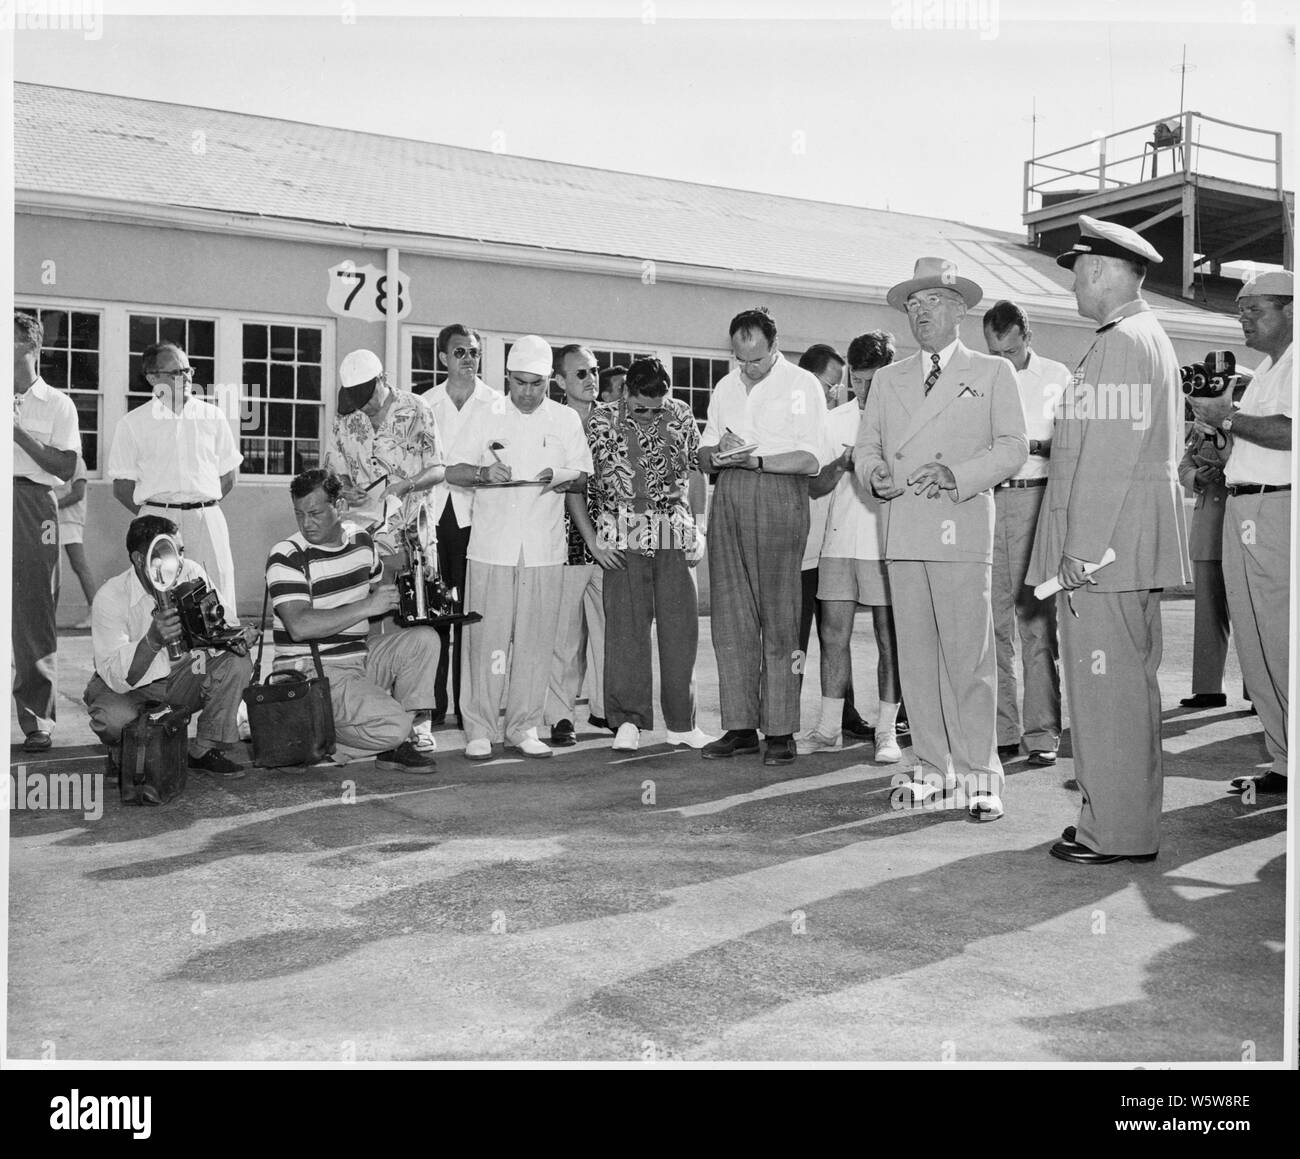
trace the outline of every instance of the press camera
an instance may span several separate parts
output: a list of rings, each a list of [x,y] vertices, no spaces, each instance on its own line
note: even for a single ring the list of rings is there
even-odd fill
[[[474,623],[482,619],[478,612],[464,612],[459,591],[443,582],[437,564],[436,533],[426,507],[421,506],[416,519],[401,529],[407,553],[408,567],[395,576],[399,605],[395,614],[397,622],[404,626]]]
[[[180,547],[171,535],[161,534],[153,539],[147,552],[145,570],[154,592],[156,605],[160,610],[175,609],[180,619],[181,640],[168,644],[168,656],[173,661],[181,659],[187,652],[198,649],[220,649],[243,655],[248,655],[248,642],[241,628],[227,626],[219,595],[201,577],[180,581],[183,562]]]

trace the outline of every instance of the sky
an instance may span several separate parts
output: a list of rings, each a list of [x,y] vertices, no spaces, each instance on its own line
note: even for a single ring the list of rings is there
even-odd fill
[[[1295,38],[1285,5],[1264,0],[1129,3],[1104,0],[1055,5],[988,0],[897,0],[718,3],[629,0],[563,5],[336,2],[325,4],[168,4],[155,7],[86,0],[0,0],[16,14],[15,79],[241,111],[592,166],[937,217],[1020,233],[1023,171],[1035,130],[1039,154],[1178,112],[1183,45],[1187,53],[1185,108],[1294,136]],[[24,28],[20,15],[37,4],[103,14],[94,30]],[[1269,138],[1242,139],[1271,154]]]

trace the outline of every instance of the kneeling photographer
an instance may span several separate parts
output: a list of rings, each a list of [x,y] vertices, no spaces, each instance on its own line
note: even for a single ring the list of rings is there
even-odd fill
[[[189,766],[221,778],[238,779],[246,771],[223,754],[238,743],[236,716],[242,694],[251,677],[247,636],[240,630],[228,628],[204,569],[197,563],[180,557],[176,588],[185,598],[159,599],[157,585],[149,580],[149,550],[159,536],[170,536],[178,550],[183,551],[177,524],[161,516],[145,515],[131,521],[125,542],[132,567],[107,581],[96,594],[92,609],[92,637],[95,671],[84,693],[93,732],[106,744],[114,748],[145,705],[165,705],[200,712],[196,735],[189,743]]]

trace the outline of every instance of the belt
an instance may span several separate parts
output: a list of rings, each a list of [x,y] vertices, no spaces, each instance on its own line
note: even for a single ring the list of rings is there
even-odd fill
[[[1240,485],[1228,485],[1227,490],[1230,496],[1245,495],[1289,491],[1293,488],[1289,485],[1238,484]]]
[[[1023,479],[1010,479],[996,485],[996,489],[1013,488],[1033,488],[1046,486],[1048,481],[1044,476],[1043,478]]]
[[[22,486],[41,489],[48,491],[52,490],[51,485],[34,480],[26,476],[13,475],[14,486]]]
[[[145,501],[141,506],[146,506],[166,509],[189,510],[211,507],[217,504],[217,500],[182,503],[166,503],[154,501]]]

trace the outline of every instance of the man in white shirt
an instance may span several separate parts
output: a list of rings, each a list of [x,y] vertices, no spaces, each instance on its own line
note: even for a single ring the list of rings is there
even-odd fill
[[[564,495],[555,489],[591,473],[591,454],[577,413],[545,397],[553,369],[552,348],[537,335],[526,335],[513,345],[507,360],[508,398],[474,401],[448,457],[447,482],[459,487],[477,487],[469,546],[465,605],[481,613],[482,621],[466,627],[470,685],[462,705],[469,760],[489,759],[500,730],[499,709],[505,703],[505,741],[526,756],[549,757],[553,750],[538,738],[556,633],[565,554]]]
[[[72,477],[81,448],[76,408],[68,397],[40,379],[38,364],[44,334],[41,322],[28,314],[14,313],[13,520],[11,567],[13,695],[27,753],[50,749],[55,718],[57,666],[56,612],[59,582],[58,517],[53,489]]]
[[[191,559],[202,564],[220,598],[228,623],[237,624],[235,575],[227,525],[219,504],[234,486],[242,457],[227,419],[218,407],[192,395],[193,372],[186,352],[173,342],[165,341],[147,347],[142,356],[144,374],[154,392],[152,400],[132,410],[118,423],[107,463],[116,499],[134,515],[146,508],[153,513],[164,511],[179,527]]]
[[[201,710],[195,736],[189,743],[189,766],[221,778],[239,779],[246,773],[224,754],[238,742],[237,714],[243,692],[251,680],[250,658],[229,651],[189,650],[173,662],[166,647],[182,638],[180,619],[174,606],[160,611],[146,572],[148,547],[158,535],[170,535],[182,541],[176,523],[158,515],[144,515],[133,520],[127,532],[126,545],[131,567],[105,582],[95,596],[92,611],[92,635],[95,671],[84,693],[93,732],[111,749],[120,743],[123,731],[147,704]],[[209,578],[198,563],[183,559],[180,581]]]
[[[438,360],[447,372],[447,377],[423,396],[433,412],[444,454],[454,445],[473,400],[493,401],[503,396],[478,378],[483,342],[478,332],[458,322],[441,329],[437,339]],[[436,485],[430,496],[430,512],[437,524],[438,566],[444,582],[464,595],[468,544],[471,530],[473,492],[469,488],[453,486],[444,481]],[[442,723],[448,708],[448,675],[451,671],[451,703],[459,728],[463,728],[461,705],[462,661],[462,625],[436,627],[443,643],[435,676],[434,724]]]
[[[808,479],[819,473],[825,453],[825,396],[817,378],[786,360],[778,348],[776,325],[765,308],[747,310],[733,318],[728,331],[737,368],[719,381],[712,394],[699,457],[702,471],[719,475],[711,509],[708,546],[711,593],[711,633],[719,670],[721,714],[725,735],[700,750],[706,760],[758,752],[758,728],[767,736],[764,765],[785,765],[796,759],[794,735],[799,726],[800,670],[798,640],[801,589],[800,565],[809,527]]]
[[[893,361],[895,347],[892,334],[877,330],[854,338],[848,349],[849,378],[855,397],[827,415],[828,444],[840,453],[824,468],[810,487],[814,493],[827,486],[830,501],[820,556],[818,590],[822,702],[819,724],[797,739],[800,753],[842,749],[842,732],[850,732],[846,717],[851,684],[851,641],[856,610],[860,605],[871,608],[878,657],[877,684],[880,706],[875,728],[865,730],[874,738],[874,761],[894,764],[902,758],[896,732],[901,701],[897,651],[880,514],[881,503],[853,473],[853,453],[862,414],[876,372]]]
[[[1189,399],[1200,431],[1222,430],[1231,436],[1231,450],[1223,471],[1228,494],[1223,531],[1223,570],[1232,627],[1246,688],[1259,716],[1273,766],[1267,774],[1235,778],[1231,786],[1245,794],[1287,792],[1289,636],[1290,535],[1293,362],[1293,275],[1289,270],[1262,274],[1246,284],[1238,295],[1238,310],[1246,345],[1266,355],[1237,406],[1227,393],[1216,398]]]
[[[1046,491],[1053,424],[1057,404],[1072,376],[1064,364],[1041,357],[1031,346],[1032,332],[1022,308],[1010,301],[1000,300],[983,315],[983,331],[988,354],[1005,358],[1015,369],[1030,450],[1024,466],[994,489],[996,515],[992,567],[992,598],[998,674],[998,757],[1014,758],[1021,752],[1022,724],[1015,668],[1015,639],[1018,625],[1024,680],[1023,738],[1031,765],[1055,765],[1061,730],[1061,703],[1055,599],[1038,600],[1025,582],[1041,505]]]

